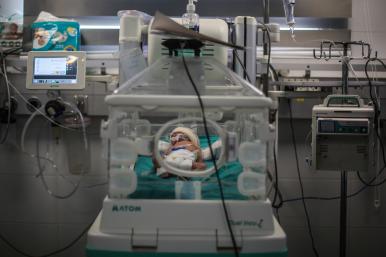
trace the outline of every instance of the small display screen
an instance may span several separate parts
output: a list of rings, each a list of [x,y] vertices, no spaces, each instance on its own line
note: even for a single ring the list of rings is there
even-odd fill
[[[34,57],[34,64],[32,80],[32,84],[77,84],[77,79],[78,57],[74,56],[66,56],[62,57]]]
[[[323,134],[349,134],[353,135],[354,134],[367,135],[369,131],[369,124],[368,120],[364,119],[343,119],[327,120],[321,119],[323,120],[318,120],[318,133]]]
[[[319,132],[322,133],[334,133],[335,131],[335,122],[332,120],[321,120],[323,121],[319,121]]]

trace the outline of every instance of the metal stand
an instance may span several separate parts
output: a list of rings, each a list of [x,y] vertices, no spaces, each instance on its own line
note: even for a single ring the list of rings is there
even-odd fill
[[[333,58],[341,58],[342,62],[342,94],[347,95],[348,93],[349,71],[349,66],[350,58],[348,55],[348,47],[354,45],[358,45],[362,47],[362,58],[366,59],[371,57],[371,49],[370,45],[361,41],[343,42],[326,41],[322,41],[320,47],[320,53],[317,57],[314,49],[313,53],[315,59],[321,59],[323,58],[327,61]],[[346,257],[347,233],[347,171],[341,171],[341,178],[340,211],[340,257]],[[332,55],[332,48],[338,46],[338,45],[343,47],[343,55]]]

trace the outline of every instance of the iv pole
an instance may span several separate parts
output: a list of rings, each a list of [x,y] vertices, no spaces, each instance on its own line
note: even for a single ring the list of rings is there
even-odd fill
[[[366,59],[370,58],[371,54],[371,50],[370,45],[361,41],[338,42],[334,41],[322,41],[320,45],[320,55],[316,57],[316,52],[314,48],[313,54],[315,59],[321,59],[323,58],[327,61],[334,57],[341,58],[342,62],[342,94],[347,96],[348,92],[349,70],[349,66],[350,58],[348,55],[348,50],[350,46],[354,45],[358,45],[362,47],[362,58]],[[346,257],[347,233],[347,171],[341,171],[340,213],[340,242],[339,257]],[[332,54],[332,46],[336,47],[338,45],[343,47],[343,55],[337,56]],[[328,54],[326,54],[325,49],[326,44],[328,47]],[[367,55],[365,55],[365,48],[367,48]]]
[[[264,8],[264,24],[269,24],[270,20],[270,0],[263,0]],[[269,74],[267,73],[263,73],[261,76],[263,86],[262,89],[263,93],[267,96],[268,95],[269,85]],[[267,42],[265,33],[263,33],[263,43],[264,41],[263,48],[263,55],[266,56],[268,55],[268,44]],[[269,31],[266,32],[269,33]]]

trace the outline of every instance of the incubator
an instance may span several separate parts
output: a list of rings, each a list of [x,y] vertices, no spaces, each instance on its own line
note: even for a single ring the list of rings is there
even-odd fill
[[[87,253],[89,257],[100,256],[154,256],[165,254],[169,256],[180,256],[181,254],[215,256],[232,254],[235,248],[242,254],[287,256],[285,234],[273,216],[271,205],[266,195],[266,171],[270,157],[269,146],[273,144],[274,134],[269,125],[269,109],[273,107],[273,101],[227,67],[222,60],[223,47],[216,47],[210,56],[205,55],[214,44],[153,34],[149,43],[149,60],[150,66],[120,86],[113,94],[106,97],[105,101],[109,108],[109,118],[102,123],[101,130],[109,173],[109,192],[103,203],[103,209],[88,233]],[[224,22],[220,20],[207,21],[200,19],[202,31],[209,31],[206,23],[216,33],[221,33]],[[229,225],[236,241],[231,240]]]
[[[165,56],[126,83],[104,100],[109,106],[109,119],[102,124],[102,135],[108,160],[110,178],[109,193],[104,202],[103,210],[91,229],[88,238],[88,252],[89,256],[105,251],[133,254],[133,251],[150,251],[154,253],[204,253],[217,254],[225,249],[230,251],[232,246],[222,210],[219,182],[222,184],[224,197],[231,216],[231,223],[241,252],[250,253],[262,252],[267,253],[276,253],[282,257],[286,252],[285,235],[273,217],[270,203],[266,198],[265,182],[268,152],[267,147],[273,138],[268,122],[268,112],[273,103],[258,90],[212,57],[175,57]],[[171,145],[171,133],[177,129],[196,135],[202,158],[205,166],[195,170],[191,165],[177,165],[166,161],[165,152]],[[202,114],[196,93],[184,67],[184,58],[204,104],[210,143],[207,139]],[[213,164],[212,155],[208,149],[211,144],[218,170],[218,178]],[[166,172],[168,176],[161,176],[162,172]]]

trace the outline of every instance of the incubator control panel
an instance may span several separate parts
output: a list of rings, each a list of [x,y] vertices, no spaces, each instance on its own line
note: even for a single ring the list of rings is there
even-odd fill
[[[28,53],[27,74],[27,89],[38,89],[47,90],[51,89],[58,90],[64,90],[85,89],[85,70],[86,56],[85,52],[70,52],[58,51],[42,52],[34,51]]]

